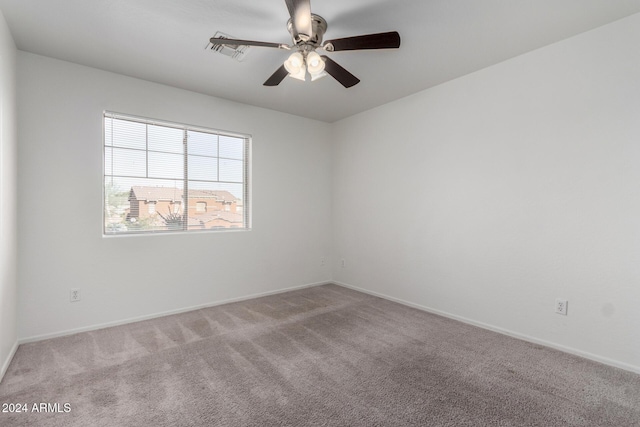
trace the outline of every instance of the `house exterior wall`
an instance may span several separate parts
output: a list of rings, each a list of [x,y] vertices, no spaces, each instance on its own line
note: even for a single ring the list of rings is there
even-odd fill
[[[237,201],[230,202],[204,197],[193,197],[189,199],[188,210],[189,222],[188,229],[192,230],[216,228],[236,228],[243,227],[243,218],[237,210]],[[129,198],[130,204],[130,211],[128,217],[128,221],[150,221],[157,226],[163,226],[165,223],[163,217],[167,218],[171,214],[176,214],[183,215],[182,203],[169,200],[139,200],[133,196]],[[213,216],[216,212],[225,213],[225,218],[216,218]],[[198,209],[198,203],[205,203],[204,212]],[[236,216],[228,214],[238,214]]]

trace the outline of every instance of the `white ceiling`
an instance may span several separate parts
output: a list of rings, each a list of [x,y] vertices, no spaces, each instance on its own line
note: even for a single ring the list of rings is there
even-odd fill
[[[329,122],[344,118],[616,20],[640,11],[640,0],[312,0],[312,11],[329,21],[325,40],[349,36],[397,30],[403,39],[400,50],[386,50],[331,53],[332,58],[362,80],[356,87],[346,89],[330,77],[314,82],[302,82],[287,77],[278,87],[265,87],[261,84],[281,65],[288,55],[286,51],[252,47],[242,63],[205,49],[209,39],[218,30],[238,38],[291,44],[286,27],[288,12],[283,0],[1,0],[0,5],[19,49],[26,51],[240,102]]]

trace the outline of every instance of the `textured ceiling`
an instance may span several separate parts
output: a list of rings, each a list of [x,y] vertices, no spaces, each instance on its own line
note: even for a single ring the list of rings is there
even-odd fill
[[[640,0],[349,0],[312,0],[312,11],[326,19],[329,25],[325,39],[396,30],[402,35],[402,47],[398,50],[387,50],[331,53],[331,57],[362,80],[356,87],[346,89],[330,77],[313,82],[302,82],[287,77],[278,87],[265,87],[261,85],[288,56],[286,51],[252,47],[242,62],[204,49],[217,30],[238,38],[290,44],[291,40],[286,28],[288,13],[284,0],[104,0],[0,0],[0,5],[19,49],[101,69],[253,105],[329,122],[338,120],[608,23],[640,11]]]

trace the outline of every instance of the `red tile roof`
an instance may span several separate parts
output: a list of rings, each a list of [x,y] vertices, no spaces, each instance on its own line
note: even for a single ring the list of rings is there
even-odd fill
[[[130,199],[149,201],[182,201],[183,197],[183,190],[175,187],[162,187],[140,186],[132,186],[130,194]],[[229,192],[225,190],[195,190],[189,190],[189,199],[197,198],[202,199],[211,198],[217,201],[230,202],[235,202],[239,200]]]

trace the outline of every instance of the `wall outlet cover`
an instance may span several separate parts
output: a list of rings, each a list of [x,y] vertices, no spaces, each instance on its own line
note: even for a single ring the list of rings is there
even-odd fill
[[[568,305],[568,300],[567,300],[560,298],[556,299],[555,308],[555,312],[558,314],[565,315],[566,317],[567,313]]]

